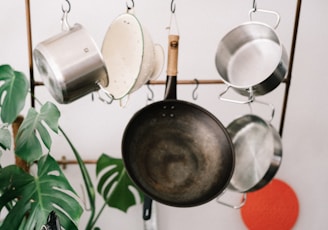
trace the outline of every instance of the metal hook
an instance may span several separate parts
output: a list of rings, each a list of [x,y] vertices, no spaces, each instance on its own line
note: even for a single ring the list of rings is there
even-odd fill
[[[176,5],[174,1],[175,0],[172,0],[171,3],[171,10],[172,14],[174,14],[176,10]]]
[[[198,94],[196,92],[199,86],[199,82],[198,79],[195,78],[194,81],[196,82],[196,86],[194,90],[193,91],[192,96],[193,100],[197,100],[198,96]]]
[[[65,0],[67,4],[68,8],[66,10],[62,4],[62,9],[63,13],[69,13],[71,10],[71,2],[70,4],[69,0]]]
[[[177,21],[175,12],[176,10],[176,5],[174,1],[175,0],[172,0],[171,3],[171,10],[170,23],[168,27],[166,28],[169,30],[169,34],[179,34],[179,30]]]
[[[256,0],[253,0],[253,4],[252,11],[255,12],[257,11],[257,4]]]
[[[126,1],[126,5],[128,11],[129,10],[133,9],[135,5],[134,0],[131,0],[131,4],[132,3],[130,6]]]
[[[150,86],[149,81],[147,84],[147,87],[150,93],[150,97],[148,93],[147,95],[147,101],[153,101],[154,99],[154,93]]]
[[[70,12],[71,8],[71,2],[70,4],[69,0],[65,0],[68,6],[68,7],[66,10],[62,4],[62,9],[63,15],[61,19],[62,32],[63,31],[69,31],[71,27],[70,26],[68,22],[68,13]]]

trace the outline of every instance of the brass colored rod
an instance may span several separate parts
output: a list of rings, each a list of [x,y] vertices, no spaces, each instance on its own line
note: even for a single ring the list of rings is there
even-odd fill
[[[30,4],[30,0],[25,0],[26,16],[27,34],[28,51],[29,69],[30,84],[31,102],[31,107],[35,107],[35,100],[34,96],[35,90],[34,73],[33,66],[32,45],[32,41],[31,22],[31,17]]]
[[[61,160],[57,160],[57,163],[63,166],[63,169],[66,169],[67,167],[67,165],[78,164],[77,160],[68,160],[67,161],[66,156],[63,156]],[[84,164],[96,164],[97,162],[97,160],[83,160]]]
[[[215,80],[209,79],[199,80],[195,78],[196,79],[190,80],[179,80],[178,79],[177,84],[181,84],[185,85],[190,84],[223,84],[225,83],[221,80]],[[151,80],[146,84],[155,85],[165,85],[166,83],[166,81],[164,80]],[[35,86],[43,86],[44,84],[44,83],[39,81],[35,81]],[[286,83],[287,83],[287,79],[285,79],[281,82]]]
[[[177,84],[198,84],[221,84],[225,83],[221,80],[199,80],[195,78],[194,80],[179,80],[178,79]],[[148,84],[155,85],[161,85],[166,84],[166,81],[164,80],[152,80],[148,82]]]
[[[192,80],[179,80],[178,79],[177,84],[223,84],[225,83],[221,80],[210,80],[212,79],[199,80],[196,78]],[[166,81],[164,80],[151,80],[146,84],[155,85],[162,85],[166,84]],[[286,83],[287,83],[287,79],[285,79],[281,82]]]

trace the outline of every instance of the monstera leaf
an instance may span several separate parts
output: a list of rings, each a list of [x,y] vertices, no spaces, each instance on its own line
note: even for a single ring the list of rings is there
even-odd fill
[[[43,123],[47,124],[50,129],[56,133],[58,132],[58,122],[60,115],[58,108],[53,104],[48,102],[42,106],[39,114],[34,108],[30,108],[26,117],[20,127],[17,134],[16,139],[16,147],[15,152],[18,156],[24,160],[29,163],[39,159],[42,154],[42,148],[41,143],[37,135],[37,131],[46,148],[50,149],[52,142],[50,135]]]
[[[51,211],[55,211],[59,218],[62,226],[66,229],[78,229],[77,224],[81,215],[83,210],[76,198],[76,194],[63,174],[56,161],[49,155],[44,155],[38,162],[37,167],[38,171],[35,177],[25,172],[17,166],[13,165],[0,169],[0,191],[2,191],[0,198],[0,211],[9,203],[15,202],[15,204],[7,215],[0,227],[0,229],[41,229],[41,226],[47,222],[47,216]]]
[[[128,208],[136,204],[136,198],[131,191],[131,187],[133,187],[137,190],[140,197],[141,201],[143,201],[143,193],[138,190],[130,179],[124,167],[122,159],[113,158],[104,154],[103,153],[97,162],[96,173],[99,178],[97,190],[102,196],[106,202],[108,206],[116,208],[126,212]]]
[[[0,82],[2,83],[0,87],[1,111],[1,119],[3,123],[7,123],[11,124],[13,122],[24,107],[27,93],[28,93],[29,84],[24,74],[20,72],[13,70],[11,66],[7,65],[0,65]]]

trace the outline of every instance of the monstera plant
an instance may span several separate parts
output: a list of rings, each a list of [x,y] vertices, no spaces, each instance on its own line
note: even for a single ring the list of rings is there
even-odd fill
[[[28,170],[22,168],[15,164],[3,165],[0,157],[0,213],[5,213],[5,218],[0,221],[0,229],[34,229],[39,230],[46,223],[49,213],[55,212],[59,218],[61,226],[65,229],[77,229],[83,209],[79,201],[79,197],[62,171],[57,161],[52,157],[51,152],[52,141],[50,132],[61,133],[70,146],[77,160],[88,196],[90,211],[89,219],[85,228],[86,230],[97,229],[96,223],[105,207],[109,206],[126,212],[128,208],[136,204],[136,199],[130,189],[132,185],[137,190],[142,202],[144,196],[134,185],[127,175],[122,160],[102,154],[97,162],[96,174],[99,178],[97,190],[104,200],[104,206],[96,214],[96,193],[88,171],[76,148],[59,125],[60,111],[53,103],[48,102],[40,106],[39,112],[34,108],[30,108],[18,130],[15,140],[11,134],[10,128],[25,106],[26,96],[28,95],[29,83],[25,75],[21,72],[15,70],[9,65],[0,65],[0,115],[1,119],[0,134],[0,154],[14,154],[28,165]],[[14,144],[15,148],[11,149]]]

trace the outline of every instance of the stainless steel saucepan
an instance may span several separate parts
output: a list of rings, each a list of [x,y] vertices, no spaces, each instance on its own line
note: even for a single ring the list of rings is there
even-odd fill
[[[276,12],[258,9],[257,11],[274,14],[277,18],[276,25],[273,27],[261,22],[253,21],[251,15],[256,12],[251,9],[250,14],[251,21],[242,24],[234,28],[222,38],[218,45],[215,58],[215,62],[217,70],[225,83],[242,95],[248,96],[251,89],[254,95],[263,95],[275,89],[283,80],[287,74],[288,64],[288,58],[287,53],[275,30],[280,21],[280,16]]]

